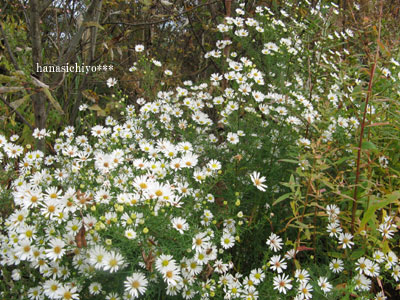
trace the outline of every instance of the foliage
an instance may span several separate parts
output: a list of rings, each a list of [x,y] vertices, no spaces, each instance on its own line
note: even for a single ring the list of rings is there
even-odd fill
[[[145,45],[153,59],[161,61],[173,70],[175,82],[179,77],[204,78],[204,71],[210,68],[203,55],[213,40],[213,35],[209,34],[222,8],[216,1],[212,2],[185,1],[182,5],[177,4],[173,7],[154,1],[113,1],[98,0],[91,3],[71,1],[40,1],[39,6],[39,37],[42,43],[41,49],[37,49],[41,61],[35,61],[31,37],[33,32],[32,23],[28,20],[32,15],[32,1],[21,1],[13,5],[6,3],[2,10],[2,40],[10,45],[2,47],[0,54],[1,75],[12,76],[18,71],[28,78],[32,75],[48,86],[51,97],[59,103],[60,108],[43,101],[44,109],[40,111],[34,104],[36,95],[47,97],[42,90],[32,89],[21,82],[13,92],[1,91],[4,101],[0,103],[0,110],[4,116],[1,120],[0,127],[7,132],[26,132],[21,138],[23,144],[31,143],[29,125],[42,129],[39,119],[40,112],[45,121],[46,129],[59,132],[64,126],[80,124],[77,115],[81,104],[88,104],[101,116],[105,114],[98,108],[104,109],[110,99],[105,81],[109,78],[118,77],[128,102],[134,105],[136,98],[148,96],[148,77],[140,73],[127,73],[126,66],[137,62],[136,45]],[[37,66],[63,67],[76,64],[88,66],[110,66],[114,68],[105,72],[58,72],[54,73],[39,72]],[[152,94],[157,89],[157,85],[152,85]],[[25,121],[14,111],[19,110]],[[2,82],[11,87],[11,82]],[[4,104],[5,100],[12,108]]]

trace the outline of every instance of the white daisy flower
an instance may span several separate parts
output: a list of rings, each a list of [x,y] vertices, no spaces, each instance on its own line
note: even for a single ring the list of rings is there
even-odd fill
[[[147,289],[148,281],[145,276],[145,275],[140,272],[136,272],[131,275],[131,276],[127,277],[124,283],[125,288],[129,295],[133,297],[133,299],[137,298],[145,293]]]
[[[258,189],[264,192],[266,191],[267,185],[263,184],[266,180],[266,178],[264,176],[260,177],[260,173],[255,171],[251,174],[250,173],[250,177],[253,183],[257,188]]]
[[[280,274],[276,276],[275,276],[273,280],[273,284],[275,291],[276,289],[281,293],[287,294],[285,293],[292,288],[291,280],[289,279],[288,275],[284,274]]]

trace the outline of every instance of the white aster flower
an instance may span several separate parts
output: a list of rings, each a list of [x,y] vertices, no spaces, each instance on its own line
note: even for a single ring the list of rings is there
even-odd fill
[[[143,52],[144,50],[144,46],[140,44],[139,44],[135,46],[135,51],[138,52]]]
[[[286,293],[288,289],[289,291],[292,287],[291,281],[288,276],[289,275],[284,274],[280,274],[276,276],[275,276],[273,280],[273,285],[275,290],[276,289],[281,293],[287,294]]]
[[[148,281],[145,276],[145,275],[139,272],[134,272],[131,276],[127,277],[124,283],[125,288],[129,295],[133,297],[133,299],[137,298],[141,295],[145,293],[147,289]]]
[[[272,255],[270,262],[269,260],[270,268],[274,271],[275,271],[279,273],[282,273],[284,269],[288,268],[287,267],[287,263],[285,262],[283,257],[282,259],[280,255],[274,255],[273,257]]]
[[[65,243],[60,239],[56,238],[50,241],[50,249],[46,249],[45,251],[47,259],[48,258],[55,261],[55,260],[59,259],[65,254],[66,250],[64,247],[65,247]]]
[[[353,244],[354,246],[354,242],[351,241],[352,237],[353,238],[352,234],[348,233],[341,233],[339,236],[339,245],[340,243],[343,247],[343,249],[350,248],[351,248]]]
[[[266,180],[266,178],[264,176],[260,177],[260,173],[255,171],[251,174],[250,173],[250,177],[253,183],[257,188],[258,189],[264,192],[266,191],[267,185],[263,184]]]
[[[180,234],[181,234],[185,233],[183,232],[189,229],[189,226],[185,219],[180,217],[176,217],[171,220],[171,221],[173,228],[177,230]]]
[[[343,261],[340,259],[334,259],[330,262],[329,266],[331,270],[335,273],[339,273],[344,270],[343,265]]]
[[[327,278],[325,277],[319,277],[319,278],[317,282],[323,292],[326,293],[330,292],[332,289],[332,284],[329,283]]]
[[[221,240],[221,246],[225,249],[233,248],[235,239],[234,238],[230,233],[226,232],[222,235]]]
[[[106,83],[108,87],[112,87],[117,84],[117,80],[114,78],[110,78],[112,77],[108,78]]]
[[[270,248],[272,250],[275,252],[276,252],[282,249],[282,239],[277,235],[273,233],[272,232],[266,243]]]

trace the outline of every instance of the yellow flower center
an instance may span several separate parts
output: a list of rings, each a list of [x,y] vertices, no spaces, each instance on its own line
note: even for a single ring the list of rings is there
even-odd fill
[[[173,276],[173,275],[172,271],[168,271],[167,270],[166,275],[168,278],[172,278]]]
[[[138,289],[140,286],[140,282],[136,280],[137,281],[132,282],[131,286],[136,289]]]

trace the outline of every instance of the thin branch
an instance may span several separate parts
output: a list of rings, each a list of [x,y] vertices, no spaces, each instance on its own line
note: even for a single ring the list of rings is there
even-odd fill
[[[92,62],[94,58],[95,53],[97,36],[98,28],[96,27],[92,27],[91,30],[90,38],[90,42],[89,62]],[[100,18],[101,12],[102,3],[103,1],[101,0],[98,4],[98,8],[97,6],[94,13],[93,20],[94,22],[98,23]]]
[[[53,45],[56,50],[58,55],[61,55],[60,50],[58,46],[54,40],[52,39],[50,35],[48,37],[50,41]]]
[[[2,7],[0,12],[4,13],[6,8],[7,8],[8,4],[6,1],[3,7]]]
[[[0,31],[3,37],[5,45],[7,49],[7,51],[10,57],[11,61],[14,66],[16,70],[20,70],[20,69],[14,55],[12,51],[6,35],[3,29],[3,26],[1,22],[0,24]]]
[[[131,26],[135,27],[140,26],[145,26],[159,24],[167,22],[172,20],[177,17],[190,13],[192,11],[204,6],[206,6],[214,4],[218,2],[218,0],[210,2],[209,2],[198,5],[189,9],[186,9],[184,12],[176,14],[166,18],[160,20],[156,20],[147,22],[137,23],[115,22],[103,22],[101,25],[115,24],[120,25]]]
[[[53,2],[53,0],[46,0],[42,2],[39,8],[39,12],[41,16],[42,18],[43,16],[43,15],[47,9]]]
[[[191,30],[196,40],[198,45],[199,45],[205,55],[207,52],[203,45],[203,44],[199,39],[199,38],[196,33],[194,28],[193,23],[190,17],[188,15],[188,18]],[[221,73],[222,73],[222,71],[214,61],[211,57],[210,59],[215,68]]]
[[[60,56],[58,60],[58,64],[61,65],[67,62],[69,59],[74,53],[78,45],[81,40],[83,34],[88,27],[87,24],[88,22],[92,21],[95,11],[96,7],[98,6],[99,0],[94,0],[91,4],[86,12],[85,16],[81,25],[76,33],[73,37],[71,41],[68,46],[69,46],[64,55]]]
[[[23,117],[21,113],[19,113],[17,109],[13,108],[4,98],[0,96],[0,100],[3,100],[1,101],[13,111],[11,112],[15,112],[19,119],[25,124],[33,131],[33,126]]]

